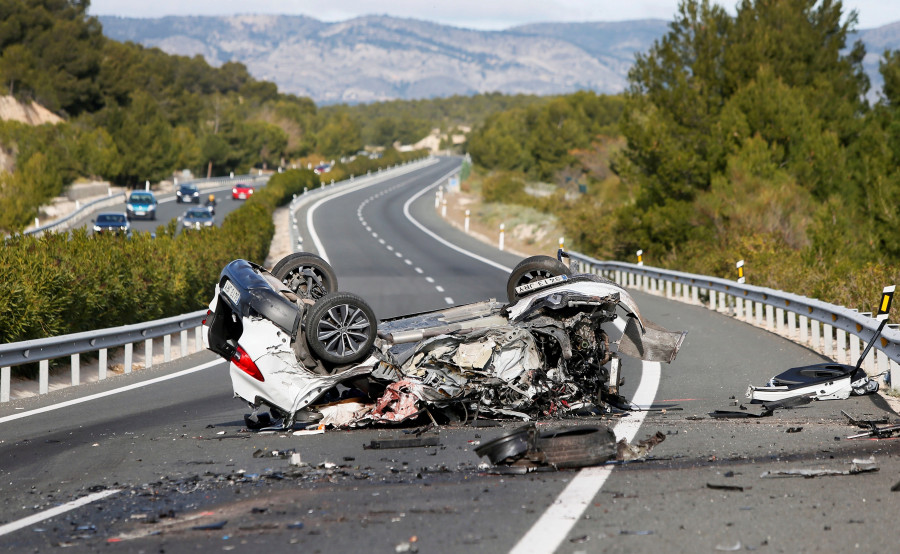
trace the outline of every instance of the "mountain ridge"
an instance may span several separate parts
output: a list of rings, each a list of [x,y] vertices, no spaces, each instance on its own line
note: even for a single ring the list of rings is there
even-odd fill
[[[601,93],[619,93],[627,87],[627,74],[636,54],[645,51],[668,31],[668,20],[650,19],[616,22],[534,23],[496,31],[480,31],[420,20],[380,15],[366,15],[338,22],[324,22],[308,16],[257,15],[247,14],[231,16],[170,16],[152,19],[99,16],[105,34],[114,40],[131,41],[172,54],[204,57],[212,66],[235,60],[244,64],[255,78],[276,82],[281,91],[310,97],[318,104],[371,102],[398,99],[407,100],[491,92],[537,94],[563,94],[585,89]],[[859,38],[877,48],[868,54],[864,63],[876,90],[882,81],[877,73],[878,59],[885,48],[900,49],[900,22],[868,30],[857,31],[851,39]]]

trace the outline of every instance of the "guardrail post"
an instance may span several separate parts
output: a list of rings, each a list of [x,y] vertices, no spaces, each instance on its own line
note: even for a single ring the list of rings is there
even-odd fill
[[[714,312],[717,311],[717,302],[716,304],[717,295],[716,291],[710,289],[708,290],[709,296],[709,309]]]
[[[102,380],[106,379],[107,375],[107,349],[104,348],[99,350],[98,357],[98,380]]]
[[[809,341],[809,331],[808,327],[809,323],[809,318],[806,316],[801,314],[799,317],[799,328],[800,342],[804,345],[808,345]]]
[[[788,336],[792,339],[795,337],[797,328],[796,322],[796,318],[797,314],[792,311],[787,311],[787,328]]]
[[[163,338],[164,358],[164,362],[168,362],[171,361],[171,335],[166,334]]]
[[[770,329],[774,329],[775,325],[774,320],[774,307],[766,303],[765,307],[766,323],[766,328]]]
[[[49,360],[41,360],[39,363],[39,394],[47,394],[49,390]]]
[[[836,329],[835,336],[836,334],[836,347],[834,353],[834,360],[840,363],[848,363],[847,352],[847,333],[842,329]],[[855,359],[851,361],[855,364]]]
[[[892,391],[893,390],[900,390],[900,363],[893,360],[889,360],[890,371],[888,375]]]
[[[691,285],[690,290],[691,288],[691,297],[692,303],[696,304],[700,304],[699,297],[699,287],[695,286],[696,285]]]
[[[153,354],[153,338],[149,338],[145,339],[144,350],[145,357],[144,364],[144,368],[147,369],[152,366]]]
[[[124,373],[132,373],[133,349],[133,343],[128,343],[124,345],[125,350],[124,367]]]
[[[72,354],[70,358],[71,362],[71,383],[74,387],[80,384],[80,354]]]
[[[673,283],[670,281],[665,281],[665,294],[666,298],[672,298],[673,296]]]
[[[855,363],[859,359],[860,353],[860,341],[859,337],[851,333],[849,337],[850,343],[850,362]]]
[[[744,320],[744,301],[742,297],[735,296],[735,317],[740,320]]]
[[[784,308],[775,308],[775,326],[776,332],[780,334],[784,332]]]
[[[199,326],[195,328],[195,344],[196,352],[201,352],[204,348],[203,340],[202,335],[202,328],[203,327]]]
[[[825,356],[831,359],[834,359],[833,344],[834,339],[833,336],[833,326],[827,323],[823,323],[823,342],[824,348],[823,348]]]
[[[877,365],[876,374],[887,374],[890,370],[889,358],[884,351],[876,348],[876,367]]]
[[[821,340],[820,327],[820,323],[817,319],[812,319],[810,323],[811,323],[811,339],[810,344],[811,348],[815,351],[822,351]]]
[[[188,355],[188,331],[183,329],[180,333],[180,354],[182,358]]]
[[[754,306],[756,326],[763,327],[763,314],[764,308],[762,303],[754,300]]]
[[[10,366],[0,368],[0,402],[10,402],[10,391],[11,367]]]

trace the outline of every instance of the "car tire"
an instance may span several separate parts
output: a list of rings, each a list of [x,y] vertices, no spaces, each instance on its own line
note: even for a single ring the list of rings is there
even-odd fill
[[[377,323],[373,310],[362,298],[352,293],[340,292],[331,292],[321,298],[309,309],[306,320],[305,331],[307,342],[312,352],[321,360],[330,364],[341,365],[356,363],[368,356],[376,337]]]
[[[509,303],[516,303],[520,298],[516,292],[515,288],[533,281],[554,277],[561,275],[571,275],[569,268],[555,258],[548,256],[540,255],[527,258],[516,265],[510,274],[507,284],[507,292]]]
[[[321,257],[311,253],[300,252],[290,254],[279,261],[270,272],[288,288],[298,296],[302,298],[316,300],[329,293],[338,291],[338,283],[336,275],[332,267]]]

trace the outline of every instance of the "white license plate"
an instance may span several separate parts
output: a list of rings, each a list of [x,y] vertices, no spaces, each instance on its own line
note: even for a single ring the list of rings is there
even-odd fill
[[[240,193],[239,196],[240,199],[246,199],[246,197],[247,197],[245,193]]]
[[[222,289],[225,295],[231,300],[233,304],[238,305],[240,298],[240,292],[230,281],[226,280],[224,284]]]
[[[141,216],[146,215],[146,212],[144,211],[137,211],[136,210],[135,215]]]
[[[516,287],[515,290],[517,294],[522,294],[555,284],[567,281],[569,277],[566,275],[561,275],[537,281],[533,281]]]

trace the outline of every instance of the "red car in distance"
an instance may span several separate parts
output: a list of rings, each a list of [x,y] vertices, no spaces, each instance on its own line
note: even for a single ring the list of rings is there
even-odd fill
[[[232,189],[232,198],[235,200],[244,200],[250,197],[254,192],[254,186],[243,183],[240,183],[235,185]]]

